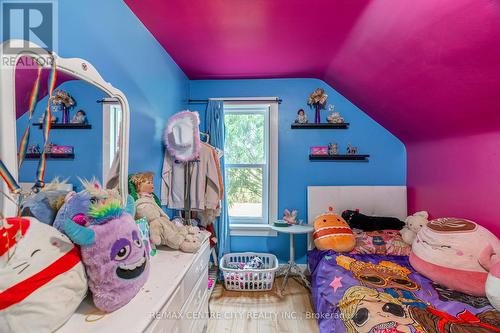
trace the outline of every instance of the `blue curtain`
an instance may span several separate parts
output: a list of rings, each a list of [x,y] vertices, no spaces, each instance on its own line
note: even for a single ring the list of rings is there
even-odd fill
[[[222,100],[209,100],[207,106],[205,118],[206,130],[210,137],[209,144],[224,151],[225,136],[224,117],[224,104]],[[230,252],[230,240],[229,219],[227,207],[226,196],[224,196],[224,200],[221,204],[221,214],[215,224],[216,235],[218,240],[217,245],[217,249],[219,260],[225,254]],[[223,156],[220,162],[224,185],[226,183],[226,176],[224,164],[224,158]]]

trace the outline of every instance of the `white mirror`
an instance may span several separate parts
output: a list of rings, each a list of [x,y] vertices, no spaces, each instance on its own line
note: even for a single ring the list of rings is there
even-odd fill
[[[44,117],[47,107],[51,107],[52,123],[48,141],[50,145],[45,146],[47,158],[44,182],[50,181],[55,177],[66,179],[78,192],[80,184],[78,178],[90,179],[95,178],[108,188],[117,188],[125,202],[127,194],[129,116],[129,107],[125,95],[103,79],[93,66],[85,60],[76,58],[61,58],[54,54],[50,54],[32,43],[25,42],[26,48],[1,57],[10,59],[7,66],[3,63],[0,73],[1,110],[0,115],[0,157],[17,181],[28,185],[36,180],[36,172],[40,155],[43,148]],[[31,128],[26,157],[19,168],[17,157],[20,141],[27,127]],[[16,214],[17,207],[0,194],[0,212],[7,217]],[[49,101],[49,77],[54,60],[56,71],[53,97]],[[8,194],[8,189],[5,183],[1,182],[1,190]],[[30,104],[34,105],[31,120],[29,118]],[[39,91],[36,99],[32,98],[34,90]],[[8,41],[2,44],[2,51],[7,45]],[[33,88],[38,80],[38,89]]]

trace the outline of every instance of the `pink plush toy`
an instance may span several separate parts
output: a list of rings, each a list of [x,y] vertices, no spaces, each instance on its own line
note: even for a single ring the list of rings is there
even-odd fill
[[[431,221],[419,231],[412,245],[412,252],[410,256],[410,263],[418,272],[441,285],[473,296],[485,296],[485,286],[488,273],[479,263],[479,257],[484,248],[491,244],[496,253],[500,253],[500,242],[496,236],[483,227],[469,220],[453,218],[442,218]]]
[[[297,224],[296,217],[297,219],[297,210],[295,210],[295,209],[290,212],[288,209],[285,209],[284,214],[283,220],[287,222],[290,225]]]
[[[488,245],[481,253],[479,260],[480,264],[489,272],[486,282],[485,288],[487,297],[491,304],[496,309],[500,311],[500,258],[496,254],[492,246]]]

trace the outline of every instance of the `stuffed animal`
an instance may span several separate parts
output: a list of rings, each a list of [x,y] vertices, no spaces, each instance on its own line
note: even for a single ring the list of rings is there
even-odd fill
[[[54,221],[53,226],[63,233],[65,232],[64,228],[64,224],[67,219],[70,219],[80,225],[84,225],[88,222],[86,220],[89,210],[91,204],[100,202],[108,199],[121,200],[120,193],[116,190],[103,188],[99,181],[94,179],[90,181],[80,180],[84,189],[77,193],[73,191],[68,193],[64,199],[64,203],[58,212]]]
[[[0,221],[0,332],[4,333],[13,332],[37,332],[46,333],[55,331],[67,321],[75,311],[85,296],[88,288],[84,267],[81,261],[79,251],[67,237],[54,228],[31,217],[24,218],[8,218]]]
[[[489,244],[481,253],[479,258],[479,262],[489,273],[486,282],[485,289],[486,295],[490,303],[496,310],[500,311],[500,259],[494,251],[493,247]]]
[[[483,227],[469,220],[454,218],[442,218],[431,221],[419,231],[412,245],[412,251],[409,258],[411,264],[417,271],[431,280],[445,287],[474,296],[486,296],[485,288],[488,272],[479,264],[480,253],[490,244],[496,253],[500,253],[500,242],[496,236]]]
[[[359,210],[345,210],[342,214],[343,219],[348,223],[351,228],[358,229],[365,231],[388,230],[401,230],[405,223],[396,218],[390,217],[368,216],[360,213]]]
[[[150,236],[151,240],[154,245],[165,245],[173,249],[185,252],[196,252],[200,247],[203,236],[200,232],[199,228],[191,226],[178,225],[171,222],[168,216],[156,202],[152,194],[154,190],[153,177],[153,173],[139,173],[132,176],[131,180],[135,187],[138,197],[136,204],[136,218],[146,218],[150,226]]]
[[[85,266],[89,281],[89,287],[92,292],[94,304],[98,308],[106,312],[112,312],[127,304],[139,291],[147,280],[150,268],[149,259],[149,253],[141,238],[140,232],[133,218],[134,210],[133,201],[129,201],[125,213],[118,200],[110,200],[91,205],[89,213],[89,221],[86,226],[82,226],[69,219],[65,221],[64,228],[67,235],[77,244],[81,246],[82,260]]]
[[[348,252],[352,250],[356,243],[355,235],[343,218],[333,213],[333,208],[330,206],[329,211],[317,217],[314,222],[314,231],[313,235],[315,246],[320,250],[334,250],[338,252]]]
[[[56,215],[58,211],[64,203],[65,197],[69,191],[60,189],[60,185],[65,185],[65,181],[61,182],[57,179],[56,179],[49,183],[37,193],[33,193],[23,200],[21,207],[21,216],[33,217],[41,222],[49,225],[53,225]]]
[[[406,243],[411,245],[417,234],[428,222],[428,213],[425,211],[421,211],[407,217],[405,221],[405,226],[401,230],[401,234],[403,239]]]
[[[297,224],[296,217],[297,219],[297,213],[299,213],[295,209],[290,212],[288,209],[285,209],[284,214],[283,220],[289,224],[290,225]]]

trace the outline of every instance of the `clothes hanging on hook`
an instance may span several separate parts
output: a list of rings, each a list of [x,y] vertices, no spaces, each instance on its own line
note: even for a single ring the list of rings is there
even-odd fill
[[[182,162],[177,160],[167,152],[164,156],[162,175],[161,198],[162,205],[166,205],[168,208],[184,210],[190,203],[190,208],[195,210],[214,209],[218,208],[219,204],[221,189],[216,161],[213,151],[208,144],[203,143],[200,147],[199,155],[197,159],[191,162]],[[186,202],[186,195],[189,195],[189,203]],[[188,176],[190,184],[185,184]],[[187,163],[191,163],[191,167],[187,168]],[[184,192],[189,190],[189,193]]]

